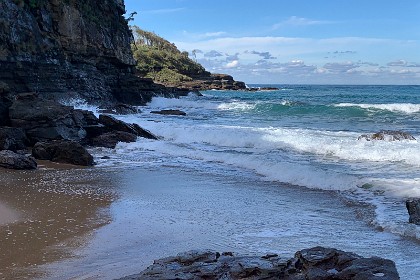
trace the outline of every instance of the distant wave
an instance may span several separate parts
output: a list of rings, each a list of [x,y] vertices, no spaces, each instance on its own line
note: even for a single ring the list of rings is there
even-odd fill
[[[373,109],[386,110],[394,112],[401,112],[411,114],[420,112],[420,104],[404,103],[382,104],[366,104],[346,103],[340,103],[333,106],[340,107],[359,107],[365,109]]]

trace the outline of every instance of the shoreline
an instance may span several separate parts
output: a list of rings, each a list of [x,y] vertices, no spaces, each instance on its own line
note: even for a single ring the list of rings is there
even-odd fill
[[[82,247],[76,250],[77,258],[69,258],[37,267],[48,272],[43,279],[76,278],[114,279],[137,273],[152,264],[153,260],[194,249],[208,249],[220,251],[231,251],[243,254],[263,254],[275,252],[281,255],[289,255],[301,249],[316,246],[325,246],[351,252],[368,257],[374,255],[390,259],[396,262],[400,275],[406,276],[415,264],[412,250],[407,249],[414,244],[409,240],[403,240],[377,230],[356,217],[354,212],[358,206],[350,207],[332,192],[302,188],[270,182],[263,182],[253,175],[248,178],[234,177],[230,175],[210,176],[204,172],[192,172],[174,167],[167,167],[156,170],[150,168],[134,167],[126,169],[116,168],[119,177],[117,189],[119,196],[110,206],[111,223],[97,229],[91,239]],[[390,248],[402,248],[406,256],[398,258]],[[402,262],[406,268],[401,271]],[[300,209],[296,216],[296,207]],[[357,243],[348,241],[357,239]]]

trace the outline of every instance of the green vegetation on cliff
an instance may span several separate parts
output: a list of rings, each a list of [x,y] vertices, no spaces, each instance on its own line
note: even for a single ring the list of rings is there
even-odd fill
[[[183,82],[191,81],[195,78],[202,76],[206,76],[210,74],[199,64],[188,57],[188,52],[180,52],[175,45],[164,39],[152,32],[145,31],[135,26],[132,27],[135,40],[135,42],[132,47],[133,53],[137,63],[136,67],[139,73],[145,77],[151,78],[156,82],[168,85],[176,85]]]

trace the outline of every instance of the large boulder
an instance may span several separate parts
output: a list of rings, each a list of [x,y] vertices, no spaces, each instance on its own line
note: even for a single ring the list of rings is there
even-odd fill
[[[54,162],[74,164],[75,165],[90,166],[94,165],[94,161],[92,155],[80,144],[74,141],[66,140],[58,140],[50,142],[40,142],[36,143],[32,150],[32,154],[35,158],[43,160],[49,160]]]
[[[376,133],[370,134],[364,134],[358,137],[358,140],[364,139],[368,141],[375,140],[393,141],[410,140],[416,140],[413,136],[408,133],[401,131],[382,130]]]
[[[37,169],[37,164],[35,160],[32,156],[28,156],[21,154],[19,154],[9,150],[2,150],[4,151],[0,151],[0,167],[6,168],[8,169],[27,170]]]
[[[62,139],[77,140],[83,139],[86,135],[86,132],[81,125],[84,114],[82,111],[76,111],[71,107],[63,105],[51,100],[40,99],[36,93],[19,94],[9,109],[9,111],[11,126],[24,129],[28,137],[33,144],[39,141],[45,141]]]
[[[406,200],[406,205],[409,215],[409,223],[414,223],[412,224],[420,225],[420,198],[416,199],[410,199]]]
[[[29,141],[24,131],[20,128],[4,127],[0,127],[0,150],[13,150],[11,151],[24,150],[29,145]]]
[[[139,274],[125,277],[120,279],[127,280],[180,279],[251,279],[255,280],[264,279],[311,280],[350,280],[354,279],[373,280],[381,279],[386,280],[398,280],[399,276],[394,263],[392,261],[376,257],[364,258],[355,254],[329,248],[316,247],[297,252],[294,258],[290,259],[282,258],[275,254],[270,254],[262,257],[246,256],[238,256],[230,252],[226,253],[220,253],[212,251],[191,251],[174,256],[157,260],[145,270]]]

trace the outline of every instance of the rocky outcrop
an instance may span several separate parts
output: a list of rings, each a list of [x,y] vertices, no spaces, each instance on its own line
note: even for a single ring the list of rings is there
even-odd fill
[[[239,81],[235,81],[232,76],[225,74],[210,74],[209,72],[205,72],[200,75],[191,74],[192,81],[184,81],[178,84],[171,85],[179,88],[183,88],[187,89],[191,91],[208,90],[246,90],[246,83]]]
[[[294,259],[284,259],[275,254],[271,254],[260,257],[241,256],[230,253],[220,253],[212,251],[191,251],[174,256],[157,260],[153,264],[140,274],[125,277],[120,280],[180,279],[251,279],[255,280],[262,279],[312,280],[348,280],[355,279],[374,280],[378,279],[389,280],[396,280],[400,278],[393,261],[377,257],[365,258],[355,254],[329,248],[317,247],[296,252]]]
[[[32,156],[27,156],[23,154],[19,154],[9,150],[2,150],[4,151],[0,151],[0,167],[7,168],[7,169],[26,170],[30,170],[35,169],[37,168],[37,164],[35,160]]]
[[[368,141],[375,140],[393,141],[410,140],[416,140],[413,136],[408,133],[401,131],[382,130],[376,133],[370,134],[364,134],[358,137],[358,140],[364,139]]]
[[[83,123],[88,123],[92,121],[88,119],[84,120],[85,114],[91,119],[91,115],[83,111],[74,110],[73,107],[65,106],[51,100],[41,99],[36,93],[19,94],[9,109],[9,114],[11,126],[23,129],[33,144],[39,141],[45,141],[62,139],[81,140],[86,136],[86,131],[82,128]]]
[[[55,99],[82,98],[92,103],[105,104],[120,102],[140,105],[150,100],[151,96],[158,94],[176,94],[176,90],[168,89],[149,80],[140,79],[134,75],[135,65],[130,46],[132,35],[124,16],[125,11],[124,0],[88,0],[82,1],[70,0],[66,1],[54,0],[49,1],[43,0],[36,1],[22,0],[1,0],[0,5],[0,70],[0,81],[3,87],[9,91],[9,97],[21,92],[36,92],[45,97],[51,97]]]
[[[410,199],[406,200],[406,207],[408,211],[409,217],[409,223],[414,223],[412,224],[420,225],[420,199]]]
[[[65,163],[84,166],[90,166],[94,165],[94,161],[92,155],[80,144],[76,142],[67,140],[60,140],[62,141],[40,142],[36,143],[32,150],[32,155],[37,159],[45,160],[49,160],[54,162]]]

